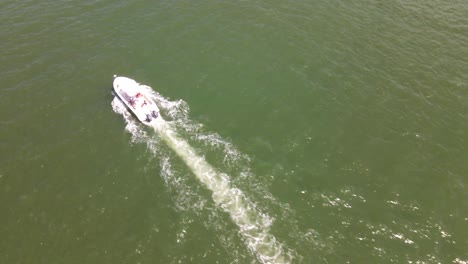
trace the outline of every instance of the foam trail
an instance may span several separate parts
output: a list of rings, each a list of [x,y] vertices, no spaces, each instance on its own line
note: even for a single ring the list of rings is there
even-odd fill
[[[159,118],[153,122],[153,128],[167,144],[186,164],[200,181],[213,193],[212,197],[216,204],[229,214],[234,223],[239,227],[239,231],[247,247],[257,258],[262,263],[290,263],[294,257],[294,252],[284,247],[269,231],[272,221],[270,217],[256,209],[255,204],[250,201],[240,189],[231,187],[230,178],[227,174],[217,172],[206,160],[195,151],[186,140],[180,138],[170,122],[166,122],[161,118]],[[114,112],[122,115],[126,122],[126,129],[133,135],[132,140],[138,142],[152,140],[139,123],[134,119],[120,100],[116,98],[111,102]],[[173,112],[169,111],[169,117],[176,117],[184,119],[187,115],[187,108],[182,107],[182,110],[173,111],[185,102],[181,101],[171,102],[155,93],[148,86],[148,90],[152,92],[154,98],[159,102],[163,109],[167,108]]]
[[[268,216],[257,211],[254,204],[247,199],[241,190],[231,187],[229,178],[226,174],[218,173],[203,157],[199,156],[193,148],[184,140],[178,137],[176,133],[169,124],[162,120],[153,123],[153,127],[173,150],[178,154],[197,177],[213,194],[213,200],[230,215],[231,218],[240,229],[240,233],[243,237],[248,247],[256,256],[261,263],[290,263],[292,256],[284,251],[283,245],[277,241],[275,237],[268,232],[272,221]]]

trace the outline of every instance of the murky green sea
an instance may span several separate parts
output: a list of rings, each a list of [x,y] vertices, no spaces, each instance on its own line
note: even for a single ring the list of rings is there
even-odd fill
[[[468,264],[468,3],[464,1],[419,0],[383,1],[369,0],[227,1],[199,0],[121,1],[99,0],[67,1],[1,1],[0,9],[0,263],[69,264],[100,263],[443,263]],[[151,128],[141,124],[111,95],[113,74],[128,76],[143,84],[160,107],[165,123]]]

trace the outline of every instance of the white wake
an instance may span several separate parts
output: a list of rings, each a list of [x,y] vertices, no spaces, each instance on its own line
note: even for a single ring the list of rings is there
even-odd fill
[[[228,175],[217,170],[206,161],[204,157],[193,148],[187,141],[180,137],[176,130],[171,123],[160,119],[153,121],[152,127],[160,136],[164,141],[186,164],[201,183],[212,192],[212,198],[217,205],[228,214],[234,223],[238,226],[240,234],[247,247],[256,257],[262,263],[290,263],[294,257],[294,252],[288,249],[273,236],[270,232],[270,227],[272,223],[272,219],[266,214],[257,209],[255,204],[239,189],[232,186]],[[166,111],[166,115],[170,118],[188,118],[188,109],[183,101],[172,102],[153,92],[151,88],[147,87],[146,88],[161,109]],[[149,138],[142,125],[138,123],[134,117],[126,110],[124,106],[116,97],[112,103],[113,108],[116,113],[122,114],[126,122],[126,129],[132,134],[134,138]],[[163,166],[167,166],[167,160],[164,160]],[[233,155],[240,155],[237,152]],[[234,151],[229,150],[229,154]]]

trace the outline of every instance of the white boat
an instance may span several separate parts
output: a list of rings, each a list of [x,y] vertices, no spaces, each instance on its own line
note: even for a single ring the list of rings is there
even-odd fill
[[[116,94],[119,98],[127,107],[142,123],[146,125],[150,125],[152,121],[159,118],[159,109],[156,104],[145,91],[141,86],[141,85],[134,80],[126,77],[118,76],[114,75],[113,88]]]

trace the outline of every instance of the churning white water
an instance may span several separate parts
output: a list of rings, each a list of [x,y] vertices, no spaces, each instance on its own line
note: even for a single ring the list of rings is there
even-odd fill
[[[212,199],[222,210],[228,213],[233,222],[237,225],[239,233],[247,247],[256,257],[262,263],[290,263],[294,254],[275,238],[270,232],[270,227],[272,223],[272,219],[266,214],[257,209],[255,204],[238,188],[231,186],[230,176],[216,169],[207,162],[204,157],[193,148],[185,139],[181,137],[170,123],[160,118],[152,123],[152,128],[163,140],[184,162],[202,184],[212,192]],[[132,117],[123,104],[116,97],[112,103],[113,108],[116,113],[122,114],[127,123],[126,128],[133,136],[145,140],[151,140],[142,125],[138,123],[134,117]],[[171,102],[160,95],[154,93],[149,87],[145,87],[161,108],[165,110],[170,118],[187,118],[188,111],[188,107],[184,107],[184,101]],[[167,167],[168,160],[166,159],[163,167]]]

